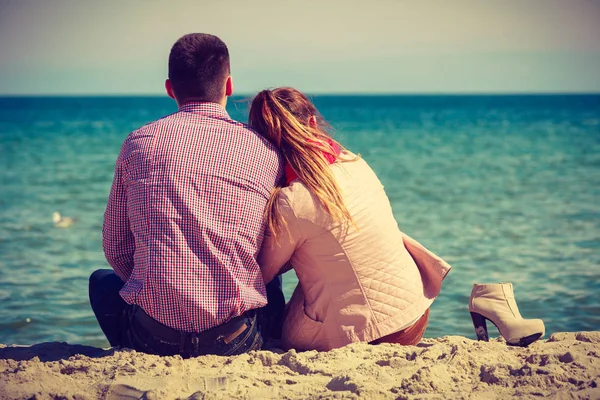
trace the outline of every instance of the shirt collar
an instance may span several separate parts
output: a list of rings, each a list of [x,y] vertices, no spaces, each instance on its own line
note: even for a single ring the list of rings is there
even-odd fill
[[[211,117],[231,119],[224,107],[217,103],[209,102],[199,102],[193,101],[186,103],[179,108],[179,112],[186,112],[205,115]]]

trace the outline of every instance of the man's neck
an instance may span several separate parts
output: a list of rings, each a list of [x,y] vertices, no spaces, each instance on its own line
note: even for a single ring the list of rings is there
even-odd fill
[[[216,102],[208,101],[201,99],[187,99],[181,103],[177,101],[178,108],[181,108],[186,105],[190,103],[199,103],[197,102],[208,103],[217,104],[224,108],[226,108],[227,101],[227,97],[225,96],[220,102]]]

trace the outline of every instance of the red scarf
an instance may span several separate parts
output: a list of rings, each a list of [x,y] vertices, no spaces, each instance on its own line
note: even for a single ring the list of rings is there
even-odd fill
[[[334,155],[324,152],[323,151],[323,155],[326,160],[330,164],[334,163],[340,154],[341,152],[340,148],[330,139],[328,139],[327,142],[330,146],[333,151]],[[285,171],[286,185],[289,186],[292,181],[298,178],[297,174],[292,168],[290,164],[286,160],[285,166],[284,173]]]

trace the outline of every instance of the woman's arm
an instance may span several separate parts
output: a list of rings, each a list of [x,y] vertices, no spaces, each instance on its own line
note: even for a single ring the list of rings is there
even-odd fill
[[[290,269],[290,265],[286,265],[291,258],[295,251],[303,243],[303,238],[299,226],[299,222],[287,200],[280,194],[278,200],[278,214],[282,223],[279,231],[276,236],[271,232],[266,232],[262,247],[258,257],[258,262],[261,268],[265,284],[269,283],[275,276]],[[285,270],[281,270],[285,266]]]

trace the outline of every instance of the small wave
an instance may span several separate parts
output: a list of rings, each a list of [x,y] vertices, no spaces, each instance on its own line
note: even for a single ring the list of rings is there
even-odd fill
[[[9,299],[11,296],[11,292],[7,290],[4,290],[0,289],[0,301],[3,301]]]

